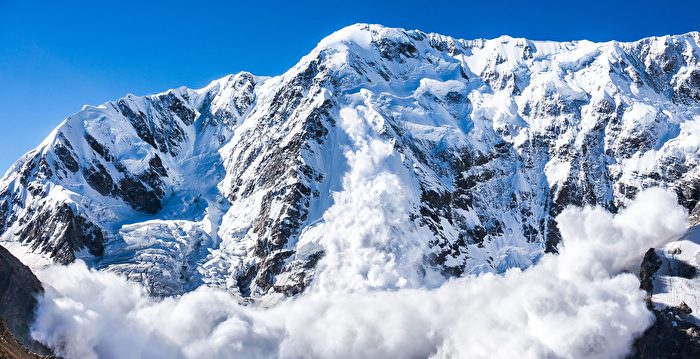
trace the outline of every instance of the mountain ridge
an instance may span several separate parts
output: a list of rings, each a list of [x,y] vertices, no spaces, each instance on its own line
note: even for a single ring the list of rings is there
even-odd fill
[[[544,251],[556,251],[559,239],[553,217],[568,205],[602,205],[612,211],[623,206],[641,189],[653,186],[672,187],[687,210],[699,214],[698,127],[700,92],[699,33],[647,38],[633,42],[551,42],[509,38],[462,40],[434,34],[357,23],[328,36],[286,73],[275,77],[260,77],[243,72],[221,78],[198,90],[179,88],[141,97],[132,95],[98,106],[87,106],[63,122],[44,142],[13,165],[0,182],[0,241],[67,263],[80,258],[96,268],[113,271],[145,284],[155,296],[180,294],[202,285],[221,287],[245,297],[299,294],[313,281],[317,262],[345,251],[342,235],[330,240],[329,223],[344,216],[328,210],[339,203],[354,211],[369,204],[356,201],[355,196],[389,182],[399,186],[396,208],[374,202],[391,228],[408,225],[408,243],[373,227],[372,231],[346,235],[350,249],[398,260],[405,257],[420,268],[418,276],[408,268],[377,269],[390,286],[421,286],[450,276],[529,267]],[[374,272],[357,267],[359,276]],[[392,222],[395,213],[403,219]]]

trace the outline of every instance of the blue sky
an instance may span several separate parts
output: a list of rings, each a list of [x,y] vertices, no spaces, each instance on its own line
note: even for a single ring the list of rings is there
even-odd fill
[[[597,41],[611,40],[633,40],[652,35],[676,34],[700,29],[700,1],[612,1],[461,1],[426,0],[422,1],[262,1],[103,1],[0,1],[0,173],[21,155],[35,146],[66,116],[79,110],[83,104],[98,104],[131,93],[142,95],[180,86],[200,87],[217,78],[243,70],[262,75],[280,74],[313,48],[320,39],[343,26],[358,22],[379,23],[389,26],[417,29],[463,38],[492,38],[505,34],[533,39],[563,40],[586,39]]]

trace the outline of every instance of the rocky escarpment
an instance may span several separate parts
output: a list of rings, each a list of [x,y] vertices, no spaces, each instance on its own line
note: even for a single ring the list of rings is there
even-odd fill
[[[15,337],[24,347],[42,353],[48,353],[47,349],[30,337],[30,326],[33,321],[38,301],[37,297],[42,295],[43,291],[41,283],[31,271],[8,251],[0,245],[0,344],[0,352],[16,346],[11,345]]]
[[[0,182],[0,241],[21,242],[24,248],[65,264],[79,258],[98,269],[113,271],[146,285],[154,295],[176,295],[204,285],[223,288],[240,296],[296,295],[311,283],[330,235],[317,229],[329,219],[329,211],[358,176],[391,175],[401,179],[402,218],[430,234],[422,240],[423,274],[434,271],[443,277],[528,267],[544,253],[556,251],[560,238],[554,219],[567,205],[600,205],[614,212],[623,207],[641,190],[656,185],[674,190],[683,206],[696,215],[700,196],[700,102],[698,85],[700,33],[658,37],[628,43],[546,42],[510,38],[461,40],[435,34],[358,24],[333,33],[286,73],[269,79],[244,73],[224,77],[199,90],[181,88],[150,96],[130,96],[98,106],[88,106],[65,120],[38,148],[21,158]],[[388,245],[387,252],[405,250]]]

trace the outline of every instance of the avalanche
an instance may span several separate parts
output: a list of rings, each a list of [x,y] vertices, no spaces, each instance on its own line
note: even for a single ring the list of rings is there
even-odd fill
[[[111,273],[90,270],[81,262],[66,266],[54,266],[37,273],[44,283],[51,283],[40,305],[32,335],[66,358],[232,358],[377,358],[396,357],[435,358],[543,358],[621,358],[628,352],[632,342],[653,320],[635,275],[621,272],[647,248],[677,238],[686,228],[686,212],[677,204],[674,194],[657,188],[641,193],[629,207],[614,216],[600,207],[568,208],[556,218],[564,237],[559,255],[547,254],[534,266],[524,271],[512,269],[502,275],[486,274],[456,278],[435,289],[397,289],[395,278],[402,273],[388,257],[373,261],[378,255],[375,248],[364,248],[352,238],[333,238],[330,246],[343,246],[346,253],[342,263],[336,263],[337,257],[329,256],[321,260],[319,278],[306,293],[269,308],[239,305],[235,297],[220,290],[202,287],[181,296],[157,300],[149,296],[144,288]],[[353,229],[357,234],[376,233],[368,241],[381,242],[391,225],[380,221],[343,221],[344,229]],[[394,205],[391,198],[397,195],[392,178],[377,176],[366,194],[386,198],[378,207],[391,211]],[[373,200],[337,201],[345,209],[376,211]],[[359,263],[366,263],[371,274],[357,281]],[[397,241],[409,234],[394,233]]]

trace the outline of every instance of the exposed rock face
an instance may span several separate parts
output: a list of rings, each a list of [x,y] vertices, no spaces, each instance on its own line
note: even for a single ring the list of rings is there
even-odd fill
[[[651,248],[645,253],[640,269],[640,288],[646,292],[650,297],[653,292],[653,282],[654,276],[661,266],[661,262],[656,253],[655,248]]]
[[[0,318],[0,358],[7,359],[39,359],[43,358],[47,359],[56,358],[52,355],[41,355],[31,352],[24,347],[21,344],[8,329],[4,322]]]
[[[673,307],[662,310],[653,310],[655,317],[655,323],[645,331],[643,335],[635,341],[632,352],[628,358],[696,358],[700,357],[700,327],[682,319],[688,315],[680,308]]]
[[[130,96],[95,107],[87,107],[67,119],[35,150],[22,157],[0,182],[0,240],[25,242],[28,249],[66,263],[82,257],[96,268],[115,271],[147,285],[155,295],[175,295],[204,284],[253,297],[274,293],[293,295],[302,291],[313,279],[315,265],[323,255],[323,234],[313,230],[333,203],[332,193],[343,190],[350,164],[347,153],[355,147],[369,144],[353,141],[357,128],[349,127],[342,111],[357,110],[369,131],[358,134],[387,145],[401,160],[402,169],[386,168],[389,173],[409,173],[409,219],[433,233],[425,248],[426,265],[448,276],[530,266],[544,251],[555,252],[560,237],[553,218],[568,205],[598,204],[614,211],[626,205],[640,190],[653,186],[671,187],[687,210],[697,212],[700,195],[700,117],[698,33],[645,39],[633,43],[541,42],[506,37],[490,40],[459,40],[435,34],[357,24],[333,34],[285,74],[270,79],[241,73],[220,79],[200,90],[181,88],[150,96]]]
[[[30,338],[30,326],[34,319],[34,315],[37,304],[37,296],[42,295],[43,289],[40,282],[34,275],[29,268],[24,265],[8,251],[0,245],[0,340],[11,340],[13,335],[22,345],[35,351],[44,352],[48,350]],[[4,350],[0,344],[0,353]]]

